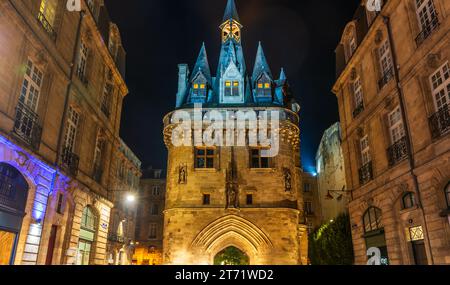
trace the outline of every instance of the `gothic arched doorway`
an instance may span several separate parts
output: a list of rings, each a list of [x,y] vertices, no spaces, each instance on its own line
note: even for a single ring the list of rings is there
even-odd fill
[[[6,163],[0,163],[0,265],[8,265],[13,263],[16,245],[22,225],[22,221],[25,214],[25,210],[27,199],[29,186],[24,177],[17,169]]]
[[[248,256],[244,252],[237,248],[232,246],[231,246],[227,248],[218,253],[214,258],[214,265],[248,265],[250,264],[250,260]]]

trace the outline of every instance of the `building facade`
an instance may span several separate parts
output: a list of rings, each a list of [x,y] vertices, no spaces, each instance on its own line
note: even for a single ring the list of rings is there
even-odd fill
[[[384,2],[380,12],[370,12],[362,5],[357,11],[354,18],[346,27],[337,50],[337,80],[333,90],[338,99],[341,123],[347,187],[353,190],[353,199],[349,204],[356,264],[364,264],[368,261],[367,250],[373,246],[381,250],[382,264],[450,264],[450,254],[449,186],[450,178],[450,115],[449,111],[450,97],[450,39],[449,35],[450,21],[450,0],[389,0]]]
[[[83,12],[69,12],[66,8],[66,1],[55,0],[29,1],[9,0],[0,2],[0,70],[2,77],[0,89],[0,264],[107,264],[107,240],[112,202],[108,197],[111,175],[110,161],[118,136],[122,99],[128,92],[124,80],[124,54],[117,27],[110,22],[103,1],[82,1]]]
[[[351,191],[347,190],[346,183],[345,170],[343,153],[341,143],[342,143],[341,134],[340,123],[336,123],[325,131],[321,141],[316,155],[317,171],[318,193],[321,211],[320,215],[321,223],[326,223],[334,219],[341,214],[347,212],[348,203],[351,198]]]
[[[139,265],[159,265],[163,264],[162,251],[163,253],[163,233],[164,219],[163,212],[165,208],[166,181],[162,170],[156,169],[148,169],[143,171],[143,176],[140,183],[140,201],[137,220],[136,235],[136,242],[135,253],[133,259],[133,263]]]
[[[321,226],[323,222],[321,218],[322,209],[321,208],[317,178],[314,174],[303,172],[302,189],[303,193],[304,207],[303,205],[304,214],[308,231],[308,234],[312,233],[316,229]]]
[[[131,265],[136,243],[135,233],[137,218],[137,211],[140,200],[138,197],[140,192],[141,162],[138,158],[125,143],[121,138],[115,150],[112,173],[110,199],[114,203],[114,207],[111,211],[111,215],[108,238],[108,264],[113,265]]]
[[[222,43],[218,67],[215,78],[211,73],[204,44],[197,61],[191,73],[187,65],[179,65],[179,85],[176,103],[177,112],[168,114],[165,118],[165,142],[168,148],[167,189],[164,216],[163,258],[164,264],[218,264],[229,264],[220,258],[228,252],[240,253],[240,264],[307,264],[307,233],[303,215],[302,181],[300,159],[298,106],[291,95],[286,77],[283,69],[277,80],[272,74],[260,43],[252,76],[248,76],[241,42],[242,26],[233,0],[229,0],[220,26]],[[232,129],[236,126],[236,118],[251,110],[256,114],[248,120],[249,125],[238,126],[238,131],[232,131],[227,146],[210,146],[206,143],[194,142],[188,138],[193,126],[187,124],[185,145],[177,146],[173,145],[174,131],[180,127],[177,115],[183,113],[197,121],[193,104],[202,105],[200,129],[206,130],[212,125],[208,115],[227,117]],[[269,158],[267,147],[258,143],[236,146],[234,138],[247,133],[258,116],[263,119],[265,111],[280,113],[279,129],[273,124],[268,127],[280,132],[278,155]],[[230,112],[238,112],[237,117]]]

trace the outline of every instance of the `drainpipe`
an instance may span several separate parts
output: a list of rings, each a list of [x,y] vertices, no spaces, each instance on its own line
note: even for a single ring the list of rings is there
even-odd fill
[[[398,58],[396,53],[392,28],[389,16],[383,16],[384,23],[385,23],[388,31],[388,35],[390,43],[394,66],[394,74],[396,82],[396,88],[399,95],[399,103],[403,122],[404,122],[405,131],[407,139],[406,139],[408,158],[410,169],[410,175],[412,176],[415,190],[416,194],[418,198],[418,206],[421,210],[426,231],[426,235],[427,245],[429,249],[430,255],[430,260],[432,265],[434,264],[434,260],[429,235],[428,227],[426,219],[422,202],[422,198],[420,190],[417,176],[414,172],[415,166],[415,162],[414,155],[412,149],[412,139],[409,125],[406,114],[405,98],[401,83],[399,72]]]
[[[82,22],[85,15],[85,11],[83,9],[80,13],[79,23],[78,24],[76,36],[75,43],[72,55],[71,67],[69,75],[69,83],[67,87],[65,97],[64,108],[59,130],[59,134],[56,153],[55,166],[57,166],[61,155],[61,150],[63,137],[64,123],[65,123],[68,111],[69,103],[70,92],[72,88],[74,74],[75,72],[75,62],[77,55],[81,33]]]

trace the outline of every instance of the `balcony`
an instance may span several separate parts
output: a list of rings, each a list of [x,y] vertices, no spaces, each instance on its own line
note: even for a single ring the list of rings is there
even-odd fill
[[[404,137],[398,141],[390,147],[389,147],[387,151],[389,163],[390,166],[393,166],[398,163],[405,159],[408,155],[407,148],[407,141],[406,137]]]
[[[363,185],[367,184],[367,183],[373,179],[373,171],[372,162],[369,162],[359,169],[359,176],[360,184]]]
[[[108,241],[118,243],[124,244],[125,242],[125,237],[120,235],[115,234],[111,234],[109,235],[108,236]]]
[[[62,155],[62,163],[73,176],[76,176],[78,172],[79,162],[79,157],[71,151],[71,149],[67,147],[66,146],[63,150]]]
[[[353,118],[355,118],[364,111],[364,105],[362,101],[361,103],[359,103],[357,107],[354,109],[353,114]]]
[[[445,105],[444,107],[440,109],[437,113],[433,114],[429,119],[429,123],[432,136],[433,139],[437,139],[449,133],[450,129],[450,111],[448,105]]]
[[[378,84],[379,84],[379,88],[380,90],[384,88],[385,84],[386,86],[394,76],[394,69],[392,66],[383,76],[379,81]]]
[[[44,29],[53,41],[55,41],[57,35],[51,24],[48,21],[45,16],[45,15],[40,12],[39,11],[37,19],[41,24]]]
[[[416,42],[417,46],[419,46],[436,30],[440,25],[437,15],[434,15],[432,19],[427,25],[423,27],[421,32],[420,32],[416,38]]]
[[[38,116],[32,109],[22,102],[19,102],[16,108],[16,115],[14,124],[14,128],[13,133],[17,136],[22,140],[34,150],[38,150],[40,145],[42,132],[42,127],[38,123]]]

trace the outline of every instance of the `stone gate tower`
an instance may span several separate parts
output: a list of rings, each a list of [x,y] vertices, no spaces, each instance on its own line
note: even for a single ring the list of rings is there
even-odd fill
[[[204,44],[201,48],[198,59],[192,71],[185,64],[179,65],[178,91],[175,110],[164,118],[164,134],[169,153],[168,158],[166,205],[164,213],[164,233],[163,246],[164,264],[216,264],[220,254],[231,248],[246,257],[247,262],[253,265],[286,265],[307,264],[307,235],[304,223],[300,159],[299,120],[298,112],[300,108],[291,95],[287,79],[282,69],[277,80],[272,74],[260,43],[258,49],[253,73],[248,76],[241,41],[243,27],[240,22],[234,0],[229,0],[220,29],[222,44],[216,76],[212,76]],[[250,114],[243,133],[248,134],[252,132],[251,121],[263,118],[263,113],[277,111],[279,115],[279,126],[276,130],[279,148],[276,156],[267,157],[265,148],[259,144],[238,144],[228,143],[223,146],[209,146],[196,142],[191,145],[175,146],[173,142],[174,131],[182,122],[174,120],[176,112],[182,111],[195,118],[194,104],[202,105],[203,129],[208,128],[213,120],[208,117],[210,112],[222,115],[233,122],[237,119],[236,112],[253,112],[255,119]]]

